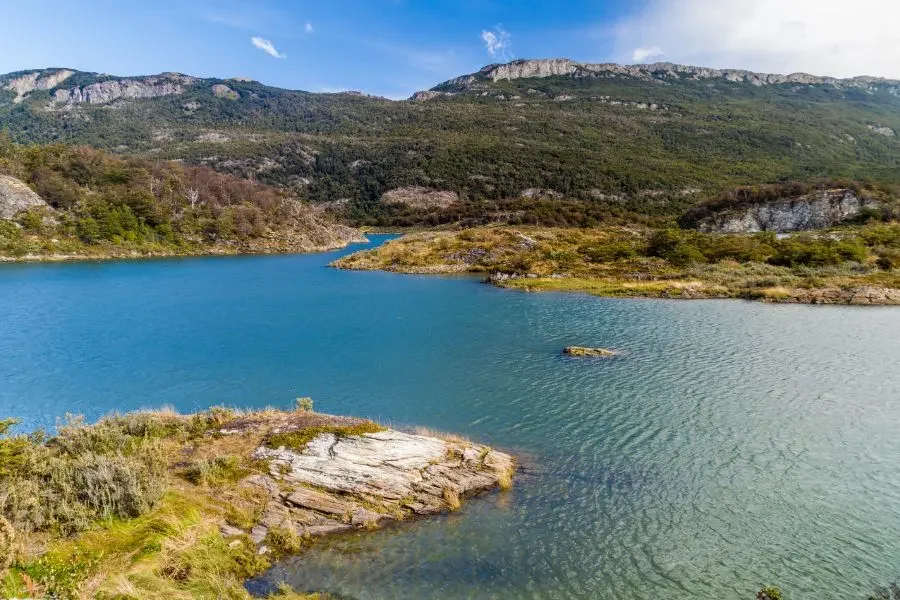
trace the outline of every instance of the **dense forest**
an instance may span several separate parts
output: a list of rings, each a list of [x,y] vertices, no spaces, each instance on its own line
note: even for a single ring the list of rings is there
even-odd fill
[[[172,79],[179,91],[150,98],[121,98],[105,103],[57,104],[53,96],[99,82],[129,81],[79,72],[49,89],[37,89],[20,98],[9,86],[21,73],[0,77],[0,124],[16,141],[88,144],[125,155],[175,159],[292,190],[302,198],[327,205],[353,223],[375,225],[428,225],[464,220],[474,223],[497,219],[556,225],[580,225],[632,215],[672,217],[720,192],[739,186],[833,178],[893,183],[900,180],[900,135],[900,99],[889,91],[788,84],[758,86],[724,79],[654,81],[620,75],[583,79],[562,76],[486,82],[478,89],[424,100],[393,101],[356,94],[315,94],[278,89],[246,80]],[[384,192],[409,185],[456,192],[460,200],[449,210],[384,204]]]

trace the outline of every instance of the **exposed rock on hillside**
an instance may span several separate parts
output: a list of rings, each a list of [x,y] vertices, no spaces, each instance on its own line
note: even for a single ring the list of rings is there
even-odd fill
[[[134,79],[112,79],[70,89],[59,89],[54,92],[54,102],[59,105],[72,105],[84,103],[95,105],[106,104],[119,99],[141,99],[152,98],[183,93],[186,85],[194,84],[198,79],[180,74],[168,73],[157,76],[153,76]]]
[[[405,205],[411,208],[421,209],[442,208],[446,208],[459,200],[458,195],[451,191],[437,190],[418,186],[414,187],[399,188],[386,192],[382,197],[382,202],[389,205]]]
[[[34,72],[14,77],[8,81],[4,87],[8,90],[14,91],[16,95],[13,103],[20,103],[30,93],[35,90],[48,90],[56,87],[70,77],[74,72],[70,70],[60,70],[55,72]]]
[[[0,219],[12,219],[21,212],[33,208],[44,208],[49,210],[48,206],[44,200],[23,182],[15,178],[8,176],[0,175]]]
[[[216,97],[229,99],[236,100],[240,98],[240,95],[234,90],[226,85],[222,84],[214,84],[211,88],[212,92]]]
[[[703,220],[698,224],[698,229],[705,232],[744,233],[765,231],[788,232],[827,228],[858,216],[864,207],[877,205],[872,199],[857,196],[852,190],[842,189],[830,189],[816,192],[803,196],[748,206],[723,212]]]
[[[803,73],[797,73],[785,75],[761,73],[735,69],[716,69],[661,62],[652,64],[622,65],[611,63],[581,63],[567,59],[543,59],[539,60],[517,60],[509,63],[488,65],[475,74],[467,75],[450,80],[433,89],[443,91],[476,87],[479,81],[497,81],[560,76],[570,76],[578,78],[624,76],[647,80],[664,81],[668,79],[724,79],[731,82],[748,83],[759,86],[778,84],[827,85],[842,88],[854,88],[869,91],[884,89],[893,94],[900,94],[900,81],[866,76],[843,79],[815,76]]]

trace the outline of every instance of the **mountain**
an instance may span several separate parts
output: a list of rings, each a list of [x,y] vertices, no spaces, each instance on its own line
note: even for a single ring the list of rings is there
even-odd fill
[[[669,219],[706,200],[738,186],[792,181],[814,182],[823,178],[899,183],[900,172],[900,82],[872,77],[839,79],[802,74],[776,75],[658,63],[650,65],[585,64],[565,59],[513,61],[445,82],[402,102],[355,93],[318,94],[274,88],[246,79],[207,79],[172,73],[143,77],[119,77],[61,69],[33,70],[0,76],[0,127],[18,142],[86,144],[126,155],[176,159],[287,188],[355,223],[385,225],[502,221],[580,226],[608,220]]]

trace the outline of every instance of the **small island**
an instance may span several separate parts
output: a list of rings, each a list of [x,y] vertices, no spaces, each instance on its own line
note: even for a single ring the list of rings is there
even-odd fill
[[[598,348],[574,346],[570,346],[563,349],[563,354],[573,357],[612,357],[616,355],[616,352],[603,348]]]
[[[355,530],[368,530],[413,517],[457,510],[467,497],[492,489],[510,489],[515,463],[512,456],[459,437],[426,431],[397,431],[363,419],[312,413],[310,401],[301,401],[295,411],[264,410],[252,413],[217,407],[191,416],[168,411],[146,411],[107,417],[92,425],[71,417],[52,438],[44,434],[12,435],[13,420],[0,421],[0,589],[5,597],[106,598],[250,598],[242,582],[268,569],[280,557],[298,553],[322,536]],[[275,594],[281,598],[310,598],[286,588]]]

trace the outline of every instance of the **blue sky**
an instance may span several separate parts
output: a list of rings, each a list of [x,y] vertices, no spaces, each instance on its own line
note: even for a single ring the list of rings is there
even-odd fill
[[[572,0],[565,2],[530,0],[339,0],[317,1],[262,0],[126,1],[0,0],[5,23],[0,41],[0,72],[52,66],[128,75],[176,71],[203,76],[245,76],[276,86],[315,91],[357,90],[399,98],[487,64],[514,58],[567,57],[586,62],[637,62],[659,60],[777,72],[800,71],[841,76],[864,74],[900,77],[900,37],[894,25],[900,18],[896,0],[857,0],[853,4],[814,0]]]

